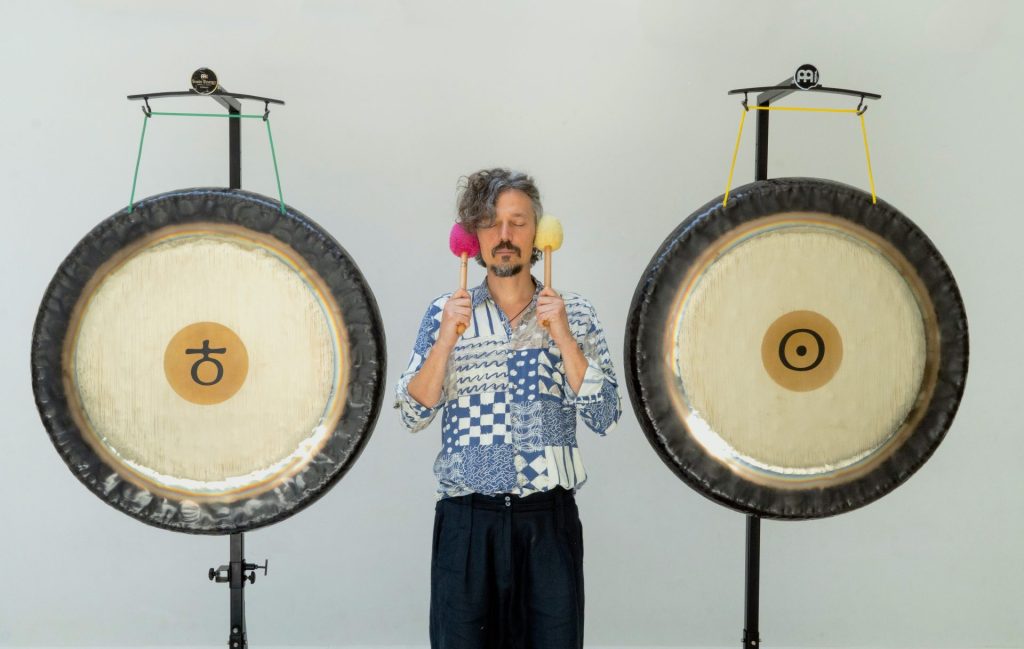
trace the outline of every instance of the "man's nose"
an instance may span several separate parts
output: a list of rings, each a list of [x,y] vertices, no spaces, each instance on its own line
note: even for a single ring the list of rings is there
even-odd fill
[[[506,241],[510,241],[511,227],[507,222],[501,223],[501,240]]]

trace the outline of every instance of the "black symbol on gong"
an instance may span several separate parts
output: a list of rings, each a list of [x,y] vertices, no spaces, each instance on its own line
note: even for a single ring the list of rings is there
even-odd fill
[[[815,66],[809,64],[805,64],[800,66],[794,74],[793,81],[796,86],[801,89],[810,89],[819,86],[819,73]]]
[[[203,340],[203,346],[199,349],[186,349],[185,354],[202,354],[204,357],[196,361],[191,368],[191,377],[197,383],[204,386],[209,386],[217,384],[223,378],[223,366],[219,360],[210,357],[210,354],[222,354],[226,353],[226,348],[211,349],[209,346],[209,340]],[[207,362],[212,363],[216,369],[216,376],[213,380],[208,382],[201,380],[198,373],[200,365]]]
[[[779,346],[779,356],[780,360],[785,367],[791,370],[798,371],[808,371],[814,369],[822,362],[825,352],[825,346],[824,341],[818,333],[810,329],[801,328],[792,330],[785,335],[781,340]],[[817,345],[818,351],[817,355],[813,362],[806,366],[800,367],[792,365],[787,358],[786,349],[786,345],[789,339],[794,335],[799,333],[806,333],[810,335],[814,338]],[[795,350],[796,354],[801,357],[806,356],[808,351],[805,345],[799,345]]]

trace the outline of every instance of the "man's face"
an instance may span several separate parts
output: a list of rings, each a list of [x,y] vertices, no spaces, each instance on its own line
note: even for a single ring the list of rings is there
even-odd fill
[[[495,204],[495,219],[490,226],[476,228],[481,250],[481,254],[487,268],[499,277],[510,277],[519,273],[529,264],[533,249],[536,226],[532,202],[527,194],[517,189],[509,189],[502,192],[498,197]]]

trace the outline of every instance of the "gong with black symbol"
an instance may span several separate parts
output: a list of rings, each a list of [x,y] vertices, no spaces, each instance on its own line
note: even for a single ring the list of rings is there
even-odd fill
[[[966,315],[954,278],[933,244],[913,222],[889,205],[857,189],[831,181],[795,178],[758,181],[733,191],[726,206],[721,197],[699,209],[671,233],[653,257],[635,291],[626,332],[626,364],[629,393],[644,432],[661,458],[686,483],[715,501],[747,513],[776,518],[813,518],[838,514],[870,503],[904,482],[929,458],[948,430],[961,400],[967,372],[968,338]]]
[[[386,358],[384,332],[373,295],[352,258],[330,235],[303,214],[255,193],[226,189],[188,189],[150,197],[98,224],[67,256],[48,287],[37,315],[32,342],[32,377],[37,406],[54,445],[75,476],[106,502],[148,524],[183,532],[211,534],[235,533],[277,522],[317,500],[349,470],[369,438],[381,405]]]

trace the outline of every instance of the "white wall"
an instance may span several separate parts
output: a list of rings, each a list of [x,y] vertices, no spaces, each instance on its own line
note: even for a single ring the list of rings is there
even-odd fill
[[[591,297],[605,323],[620,372],[626,311],[637,279],[662,239],[690,212],[722,192],[741,108],[729,88],[779,82],[805,61],[818,65],[826,84],[882,93],[867,115],[878,192],[924,228],[956,273],[971,318],[971,375],[959,416],[937,454],[904,486],[866,509],[818,522],[763,524],[761,633],[769,646],[1024,647],[1022,426],[1017,411],[1022,385],[1021,212],[1022,4],[1007,2],[364,2],[7,2],[0,6],[0,185],[5,215],[2,239],[0,381],[4,418],[0,444],[0,645],[222,645],[226,635],[227,587],[206,582],[205,570],[227,560],[227,539],[179,535],[142,525],[101,502],[78,483],[56,455],[33,406],[28,361],[31,328],[43,290],[64,256],[92,226],[127,203],[142,116],[126,94],[185,88],[191,70],[210,65],[229,89],[288,100],[271,114],[286,201],[332,231],[358,262],[378,298],[389,345],[389,387],[405,362],[426,301],[455,283],[458,270],[445,245],[459,176],[488,165],[516,166],[537,176],[546,207],[566,224],[566,243],[557,260],[560,285]],[[367,450],[350,474],[316,506],[277,526],[246,535],[249,559],[270,558],[270,576],[246,591],[251,639],[258,645],[425,645],[436,428],[410,437],[386,405]],[[595,645],[738,646],[742,623],[744,516],[712,504],[679,482],[654,456],[626,401],[623,422],[610,437],[580,436],[593,479],[579,496],[586,534],[587,639]],[[849,115],[774,115],[770,175],[813,175],[867,187],[859,127]],[[221,120],[152,119],[137,193],[144,196],[180,187],[226,184],[226,127]],[[276,191],[264,132],[246,123],[242,186],[271,196]],[[737,185],[752,179],[752,122],[737,167]],[[213,101],[192,99],[159,103],[164,110],[214,110]],[[848,98],[815,96],[787,102],[851,107]]]

